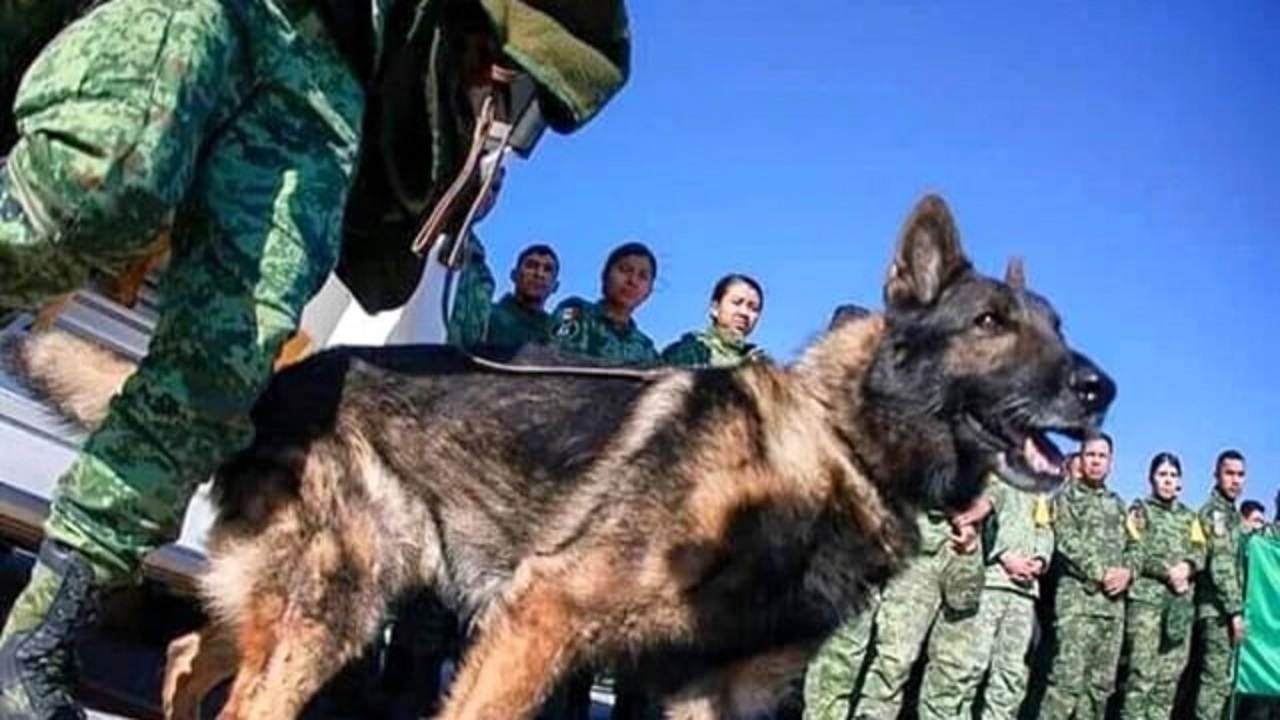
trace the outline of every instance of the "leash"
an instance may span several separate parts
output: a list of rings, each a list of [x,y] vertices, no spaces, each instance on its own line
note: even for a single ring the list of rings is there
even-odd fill
[[[477,117],[470,148],[458,174],[432,210],[412,241],[411,251],[420,257],[436,244],[448,243],[447,254],[439,259],[446,269],[441,298],[441,317],[447,327],[456,278],[464,264],[471,228],[481,205],[486,202],[509,150],[514,124],[497,120],[498,89],[507,87],[514,72],[493,64],[490,75],[492,81],[489,93],[484,97]],[[518,365],[481,357],[458,344],[457,348],[472,364],[505,374],[588,376],[647,380],[659,377],[666,370],[583,366]],[[451,237],[443,229],[455,213],[454,208],[463,192],[472,181],[478,170],[480,174],[480,186],[460,224]],[[491,148],[488,155],[497,159],[485,167],[483,162],[487,145]]]

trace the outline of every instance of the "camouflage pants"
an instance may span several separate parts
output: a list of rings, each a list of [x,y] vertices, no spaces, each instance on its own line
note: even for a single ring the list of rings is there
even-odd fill
[[[84,284],[92,267],[117,267],[141,256],[159,232],[172,228],[172,259],[160,286],[160,313],[148,355],[59,483],[45,532],[87,555],[108,579],[132,578],[144,553],[177,535],[192,491],[226,455],[252,439],[248,411],[269,378],[277,351],[297,325],[301,311],[336,261],[345,198],[354,170],[363,104],[362,89],[314,18],[265,0],[114,0],[76,21],[44,50],[28,71],[14,107],[21,135],[0,176],[0,310],[27,306]]]
[[[1195,712],[1197,720],[1225,720],[1229,717],[1234,677],[1234,647],[1231,641],[1229,615],[1199,619],[1197,623],[1202,666],[1196,700]]]
[[[936,651],[931,654],[926,674],[936,673],[953,681],[929,683],[933,693],[921,693],[920,718],[972,718],[978,689],[985,673],[989,679],[983,699],[981,718],[1011,720],[1017,717],[1026,694],[1029,672],[1027,654],[1035,627],[1035,598],[1019,593],[1000,589],[984,590],[978,613],[967,617],[940,620],[934,630]]]
[[[945,614],[970,615],[976,612],[983,572],[981,554],[959,555],[945,548],[934,554],[917,556],[910,566],[886,585],[875,621],[874,652],[856,708],[856,717],[878,720],[897,717],[902,707],[905,687],[927,637],[929,657],[961,650],[942,646],[951,639],[928,635],[936,619]],[[944,694],[959,681],[945,668],[927,669],[920,693],[922,697]]]
[[[880,603],[880,592],[873,595],[870,604],[861,612],[845,621],[822,646],[808,665],[804,680],[804,720],[847,720],[850,716],[859,688],[859,680],[868,656],[875,616]]]
[[[1069,615],[1057,616],[1054,637],[1054,653],[1047,680],[1047,687],[1040,714],[1041,719],[1066,720],[1070,718],[1104,720],[1109,699],[1113,692],[1123,643],[1123,617]]]
[[[1121,717],[1135,720],[1168,720],[1173,709],[1179,681],[1188,660],[1190,634],[1176,642],[1166,639],[1162,626],[1163,610],[1160,606],[1130,601],[1127,608],[1125,633],[1129,648],[1129,672],[1123,692]]]

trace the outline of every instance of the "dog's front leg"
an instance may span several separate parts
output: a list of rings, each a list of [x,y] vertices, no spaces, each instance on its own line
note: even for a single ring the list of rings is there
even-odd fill
[[[666,717],[670,720],[723,720],[766,716],[773,711],[785,695],[791,682],[800,676],[812,653],[812,647],[788,647],[754,656],[713,672],[673,695],[666,701]]]
[[[237,655],[233,634],[225,626],[215,623],[176,639],[169,645],[161,695],[164,718],[168,720],[198,720],[201,702],[214,687],[233,676],[236,669]]]
[[[577,625],[569,596],[560,584],[544,578],[532,580],[499,607],[494,608],[480,627],[475,641],[466,655],[460,672],[453,683],[439,720],[519,720],[532,716],[553,686],[579,658],[587,634]]]

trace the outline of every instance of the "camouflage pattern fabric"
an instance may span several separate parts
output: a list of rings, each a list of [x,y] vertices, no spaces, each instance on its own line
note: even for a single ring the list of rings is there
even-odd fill
[[[1103,718],[1108,700],[1113,692],[1122,647],[1125,593],[1109,598],[1102,590],[1102,580],[1107,568],[1131,567],[1132,559],[1126,554],[1125,508],[1119,497],[1106,487],[1093,488],[1081,481],[1072,481],[1055,498],[1053,511],[1056,540],[1055,575],[1057,580],[1053,655],[1041,712],[1041,718]]]
[[[1167,582],[1168,571],[1179,563],[1187,561],[1195,572],[1205,566],[1206,538],[1196,513],[1180,502],[1162,500],[1154,496],[1144,501],[1136,501],[1130,506],[1128,522],[1130,554],[1138,566],[1138,576],[1130,590],[1126,614],[1125,635],[1130,648],[1129,672],[1122,697],[1122,717],[1140,720],[1168,718],[1173,709],[1178,682],[1188,661],[1192,625],[1194,620],[1194,593],[1175,594]]]
[[[875,617],[881,601],[881,593],[877,591],[872,594],[868,606],[845,621],[821,647],[807,667],[804,680],[804,701],[803,720],[846,720],[850,717],[860,690],[860,680],[868,660]]]
[[[1197,720],[1228,720],[1231,716],[1231,706],[1234,681],[1234,666],[1235,646],[1231,639],[1230,616],[1216,615],[1197,619],[1198,648],[1201,656],[1201,670],[1195,704],[1195,716]]]
[[[982,720],[1011,720],[1018,717],[1027,692],[1030,669],[1027,662],[1027,652],[1034,634],[1036,620],[1035,599],[1026,594],[1003,589],[986,588],[976,615],[943,624],[934,631],[942,636],[937,644],[946,651],[930,658],[930,665],[942,671],[945,676],[956,680],[948,684],[934,684],[934,694],[921,698],[921,716],[940,718],[972,718],[979,686],[985,674],[987,682],[980,706]]]
[[[749,361],[766,359],[761,349],[739,337],[724,332],[714,327],[698,332],[689,332],[662,350],[661,355],[663,363],[683,367],[732,367]]]
[[[456,290],[446,329],[447,343],[467,347],[482,343],[487,333],[490,320],[490,306],[496,287],[495,279],[487,263],[485,249],[478,238],[472,235],[468,240],[463,266],[455,277]]]
[[[315,20],[286,13],[263,2],[117,0],[99,7],[70,26],[33,63],[18,94],[15,113],[22,136],[8,158],[0,188],[0,309],[26,306],[81,286],[91,266],[117,266],[141,255],[159,232],[172,225],[173,255],[162,282],[160,314],[148,355],[58,486],[45,532],[89,557],[105,578],[132,579],[143,554],[176,536],[194,486],[208,477],[217,462],[252,438],[247,412],[270,376],[274,357],[336,260],[342,211],[360,138],[363,93]]]
[[[875,622],[874,651],[856,708],[856,717],[871,719],[896,717],[901,709],[906,683],[928,637],[928,657],[962,650],[944,646],[952,639],[928,634],[936,618],[971,616],[977,612],[981,594],[983,573],[982,554],[977,551],[966,554],[956,553],[948,542],[949,524],[945,518],[922,514],[919,520],[921,535],[920,553],[905,570],[886,584]],[[933,668],[927,665],[920,697],[945,695],[959,680],[949,674],[950,667]],[[921,707],[921,718],[929,717],[927,708]]]
[[[1200,522],[1209,539],[1206,567],[1197,584],[1196,600],[1200,642],[1199,648],[1203,665],[1196,701],[1196,717],[1200,720],[1218,720],[1228,717],[1234,678],[1234,647],[1230,637],[1231,617],[1243,612],[1243,591],[1241,565],[1241,547],[1245,534],[1243,524],[1235,504],[1215,487],[1199,514]]]
[[[1240,566],[1240,548],[1244,534],[1244,527],[1235,504],[1215,488],[1212,492],[1210,498],[1200,511],[1200,524],[1208,536],[1209,544],[1205,575],[1197,587],[1196,600],[1198,617],[1213,617],[1240,614],[1243,606],[1243,591]]]
[[[546,344],[552,340],[552,319],[550,314],[541,310],[532,309],[518,302],[513,294],[508,293],[491,306],[489,324],[486,341],[496,345],[517,346],[529,343]]]
[[[1043,560],[1047,568],[1052,556],[1054,541],[1047,498],[1018,490],[991,475],[985,493],[994,507],[985,524],[986,568],[980,605],[976,615],[940,618],[935,628],[939,652],[931,657],[928,671],[953,679],[952,683],[931,683],[932,694],[921,696],[921,717],[970,718],[981,681],[986,674],[988,682],[982,704],[981,718],[1016,718],[1024,697],[1030,672],[1026,657],[1035,629],[1035,601],[1040,583],[1011,578],[999,561],[1006,552]]]
[[[97,0],[0,0],[0,154],[16,141],[16,130],[10,110],[22,74],[44,45],[60,30]]]
[[[591,357],[631,364],[648,364],[658,362],[659,356],[653,341],[641,331],[633,318],[623,327],[606,316],[601,302],[591,303],[575,296],[560,303],[552,314],[553,320],[553,343],[567,351]]]

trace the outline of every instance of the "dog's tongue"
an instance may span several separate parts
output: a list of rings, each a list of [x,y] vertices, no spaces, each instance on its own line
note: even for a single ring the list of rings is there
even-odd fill
[[[1024,455],[1030,467],[1036,472],[1044,474],[1055,475],[1060,473],[1062,460],[1058,451],[1047,439],[1042,441],[1031,434],[1024,441]]]

